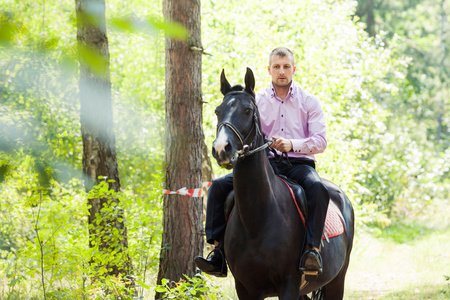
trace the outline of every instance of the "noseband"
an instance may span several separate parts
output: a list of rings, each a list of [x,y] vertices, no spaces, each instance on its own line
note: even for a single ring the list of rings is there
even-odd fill
[[[250,150],[250,147],[254,147],[256,142],[256,138],[262,134],[258,124],[258,119],[256,101],[252,95],[245,91],[233,91],[226,94],[224,98],[230,95],[240,94],[240,95],[244,94],[250,98],[255,108],[253,115],[252,127],[247,135],[244,137],[240,132],[234,125],[229,122],[225,121],[218,124],[216,134],[217,135],[220,129],[225,126],[231,129],[239,139],[242,145],[242,149],[237,151],[236,152],[231,161],[235,161],[239,158],[243,158],[257,152],[265,149],[273,143],[273,139],[269,141],[262,146],[255,149]],[[249,138],[254,130],[257,130],[252,141],[251,140],[250,146],[246,143],[248,138]]]
[[[243,147],[247,146],[246,145],[246,143],[245,143],[253,131],[255,126],[255,122],[252,123],[252,127],[250,131],[245,138],[244,138],[237,128],[229,122],[224,121],[226,122],[221,122],[217,127],[217,134],[223,126],[229,127],[236,135],[239,139]],[[256,135],[255,136],[256,138]],[[253,141],[252,142],[253,144]]]

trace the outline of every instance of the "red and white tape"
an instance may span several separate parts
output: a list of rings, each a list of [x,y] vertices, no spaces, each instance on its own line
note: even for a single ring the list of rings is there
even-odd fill
[[[163,194],[170,195],[168,194],[186,195],[184,196],[195,197],[202,197],[203,195],[203,188],[200,188],[188,189],[185,187],[182,188],[175,191],[172,191],[165,189],[162,190]],[[207,181],[202,183],[202,187],[208,187],[211,185],[211,181]]]

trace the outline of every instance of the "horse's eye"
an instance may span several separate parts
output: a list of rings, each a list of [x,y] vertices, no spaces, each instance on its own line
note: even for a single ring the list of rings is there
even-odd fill
[[[252,109],[248,108],[245,110],[245,114],[250,115],[251,114],[251,110]]]
[[[218,115],[218,111],[216,109],[214,112],[217,117]]]

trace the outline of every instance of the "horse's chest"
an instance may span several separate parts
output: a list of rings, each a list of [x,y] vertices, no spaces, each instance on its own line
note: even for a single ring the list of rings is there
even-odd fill
[[[247,282],[247,285],[258,285],[258,289],[270,286],[273,288],[273,284],[284,280],[287,275],[296,274],[301,253],[303,240],[300,224],[297,226],[290,220],[298,216],[291,214],[286,214],[283,219],[276,222],[261,222],[265,220],[260,220],[259,226],[252,227],[241,224],[239,218],[232,216],[227,227],[225,237],[225,250],[229,266],[234,276],[240,280]]]
[[[240,277],[257,276],[263,278],[272,275],[276,276],[280,273],[284,273],[293,266],[292,261],[296,261],[296,257],[300,257],[300,245],[293,249],[287,248],[275,239],[263,239],[256,241],[241,239],[238,238],[229,242],[227,248],[227,244],[225,241],[227,259],[230,267],[234,275]]]

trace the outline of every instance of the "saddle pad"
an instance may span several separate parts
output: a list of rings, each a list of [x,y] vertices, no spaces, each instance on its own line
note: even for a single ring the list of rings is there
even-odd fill
[[[331,201],[330,201],[327,212],[325,223],[325,231],[328,237],[329,238],[330,238],[341,235],[344,231],[344,227],[341,218],[338,213],[338,207]],[[326,239],[325,234],[324,236],[323,234],[322,239]]]

